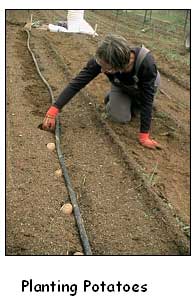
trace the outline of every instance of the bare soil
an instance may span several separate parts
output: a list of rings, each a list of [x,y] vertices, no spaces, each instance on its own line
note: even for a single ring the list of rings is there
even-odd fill
[[[168,76],[162,75],[162,92],[157,97],[152,126],[152,136],[163,145],[163,149],[154,151],[146,149],[139,145],[137,140],[139,124],[139,117],[135,118],[131,123],[122,125],[114,123],[106,119],[104,113],[103,99],[110,87],[106,78],[101,74],[78,94],[64,108],[60,115],[62,131],[61,138],[61,145],[65,161],[78,201],[84,223],[94,255],[190,255],[189,239],[190,211],[190,91],[173,81],[172,72],[167,63],[162,61],[157,51],[156,60],[161,62],[161,68]],[[76,225],[74,216],[64,216],[59,209],[64,203],[69,201],[69,195],[63,177],[55,177],[55,171],[60,168],[56,152],[50,152],[46,146],[48,142],[56,142],[53,134],[42,131],[38,127],[51,103],[48,91],[38,74],[31,56],[27,48],[27,34],[23,28],[32,12],[35,20],[40,20],[44,23],[51,23],[55,20],[64,20],[66,16],[65,12],[56,10],[28,11],[13,10],[7,11],[6,34],[7,123],[6,132],[7,143],[6,182],[7,187],[6,212],[6,255],[71,255],[75,252],[83,250]],[[98,21],[99,36],[95,38],[88,36],[77,34],[51,33],[47,31],[32,28],[30,46],[35,55],[43,75],[51,85],[56,98],[72,77],[76,75],[94,53],[98,42],[108,31],[107,26],[112,26],[112,20],[93,12]],[[184,78],[189,82],[189,76],[185,73]],[[122,35],[127,35],[122,28]]]

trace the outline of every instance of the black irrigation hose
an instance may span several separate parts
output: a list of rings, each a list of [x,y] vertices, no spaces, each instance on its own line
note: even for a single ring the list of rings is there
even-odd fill
[[[56,121],[55,135],[56,143],[56,148],[60,164],[61,164],[62,169],[65,182],[66,183],[70,198],[73,208],[76,221],[79,231],[80,237],[83,247],[85,255],[92,255],[92,253],[88,238],[85,229],[78,204],[77,201],[76,195],[71,184],[71,181],[69,177],[67,169],[65,165],[64,158],[61,150],[60,143],[60,121],[59,116],[57,116]],[[37,71],[42,80],[47,87],[50,95],[51,97],[52,105],[55,101],[54,96],[51,87],[41,73],[37,62],[33,52],[31,51],[29,40],[30,42],[30,34],[29,30],[25,30],[27,33],[28,37],[27,42],[27,46],[35,64]]]

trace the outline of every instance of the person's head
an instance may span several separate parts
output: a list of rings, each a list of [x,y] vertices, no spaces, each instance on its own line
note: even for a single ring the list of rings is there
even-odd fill
[[[129,64],[130,63],[131,49],[126,39],[122,37],[117,35],[110,34],[105,37],[105,38],[99,45],[96,51],[95,57],[96,57],[97,62],[102,68],[102,72],[115,73],[113,72],[121,71],[125,70]]]

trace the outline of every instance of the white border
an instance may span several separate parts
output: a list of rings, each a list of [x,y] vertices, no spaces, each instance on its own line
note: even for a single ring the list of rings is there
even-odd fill
[[[1,103],[0,134],[1,138],[0,153],[1,157],[0,178],[0,208],[1,217],[0,232],[0,255],[0,283],[1,287],[0,298],[1,302],[8,302],[12,300],[16,302],[44,302],[42,301],[52,302],[56,299],[60,302],[71,301],[78,302],[84,299],[87,303],[92,302],[92,298],[96,302],[106,302],[110,301],[117,302],[122,299],[125,302],[143,302],[147,303],[178,302],[178,303],[187,301],[192,302],[194,295],[194,287],[192,275],[194,266],[195,258],[194,234],[195,226],[194,220],[192,218],[192,257],[87,257],[43,257],[4,257],[4,216],[5,182],[3,174],[5,170],[4,160],[5,156],[4,136],[5,132],[5,118],[3,113],[5,112],[5,80],[4,76],[5,64],[4,10],[13,8],[44,9],[84,8],[111,9],[133,8],[144,9],[147,4],[149,8],[164,9],[188,9],[193,7],[193,1],[163,1],[161,4],[156,1],[140,2],[119,1],[119,3],[115,3],[115,8],[105,4],[98,3],[93,7],[92,3],[82,2],[81,8],[81,1],[57,2],[48,2],[34,0],[31,4],[23,1],[6,1],[6,7],[2,7],[2,2],[0,10],[0,28],[1,32],[0,39],[0,61]],[[39,281],[47,282],[51,280],[59,279],[62,281],[81,283],[85,279],[89,279],[93,281],[100,281],[104,280],[109,283],[116,281],[139,283],[145,281],[149,286],[149,292],[145,295],[125,295],[101,296],[93,294],[85,297],[82,293],[74,297],[69,297],[61,295],[27,295],[23,295],[20,290],[21,280],[31,278]],[[195,107],[194,103],[196,99],[193,86],[192,91],[192,120],[194,119]],[[195,211],[194,191],[194,184],[192,184],[192,213]],[[192,159],[192,183],[194,179],[194,159]],[[194,54],[195,43],[192,39],[192,54]],[[192,149],[194,156],[194,135],[192,138]],[[195,17],[194,10],[192,8],[192,20],[194,23]],[[192,55],[192,66],[195,66],[195,59]],[[194,125],[192,125],[192,134],[194,134]],[[195,28],[193,23],[191,28]],[[194,74],[192,78],[194,81]]]

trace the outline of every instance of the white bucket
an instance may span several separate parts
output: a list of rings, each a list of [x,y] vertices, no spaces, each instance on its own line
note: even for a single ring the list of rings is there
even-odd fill
[[[80,27],[84,17],[84,10],[68,10],[67,18],[68,30],[69,31],[74,32],[78,32],[80,31]]]

